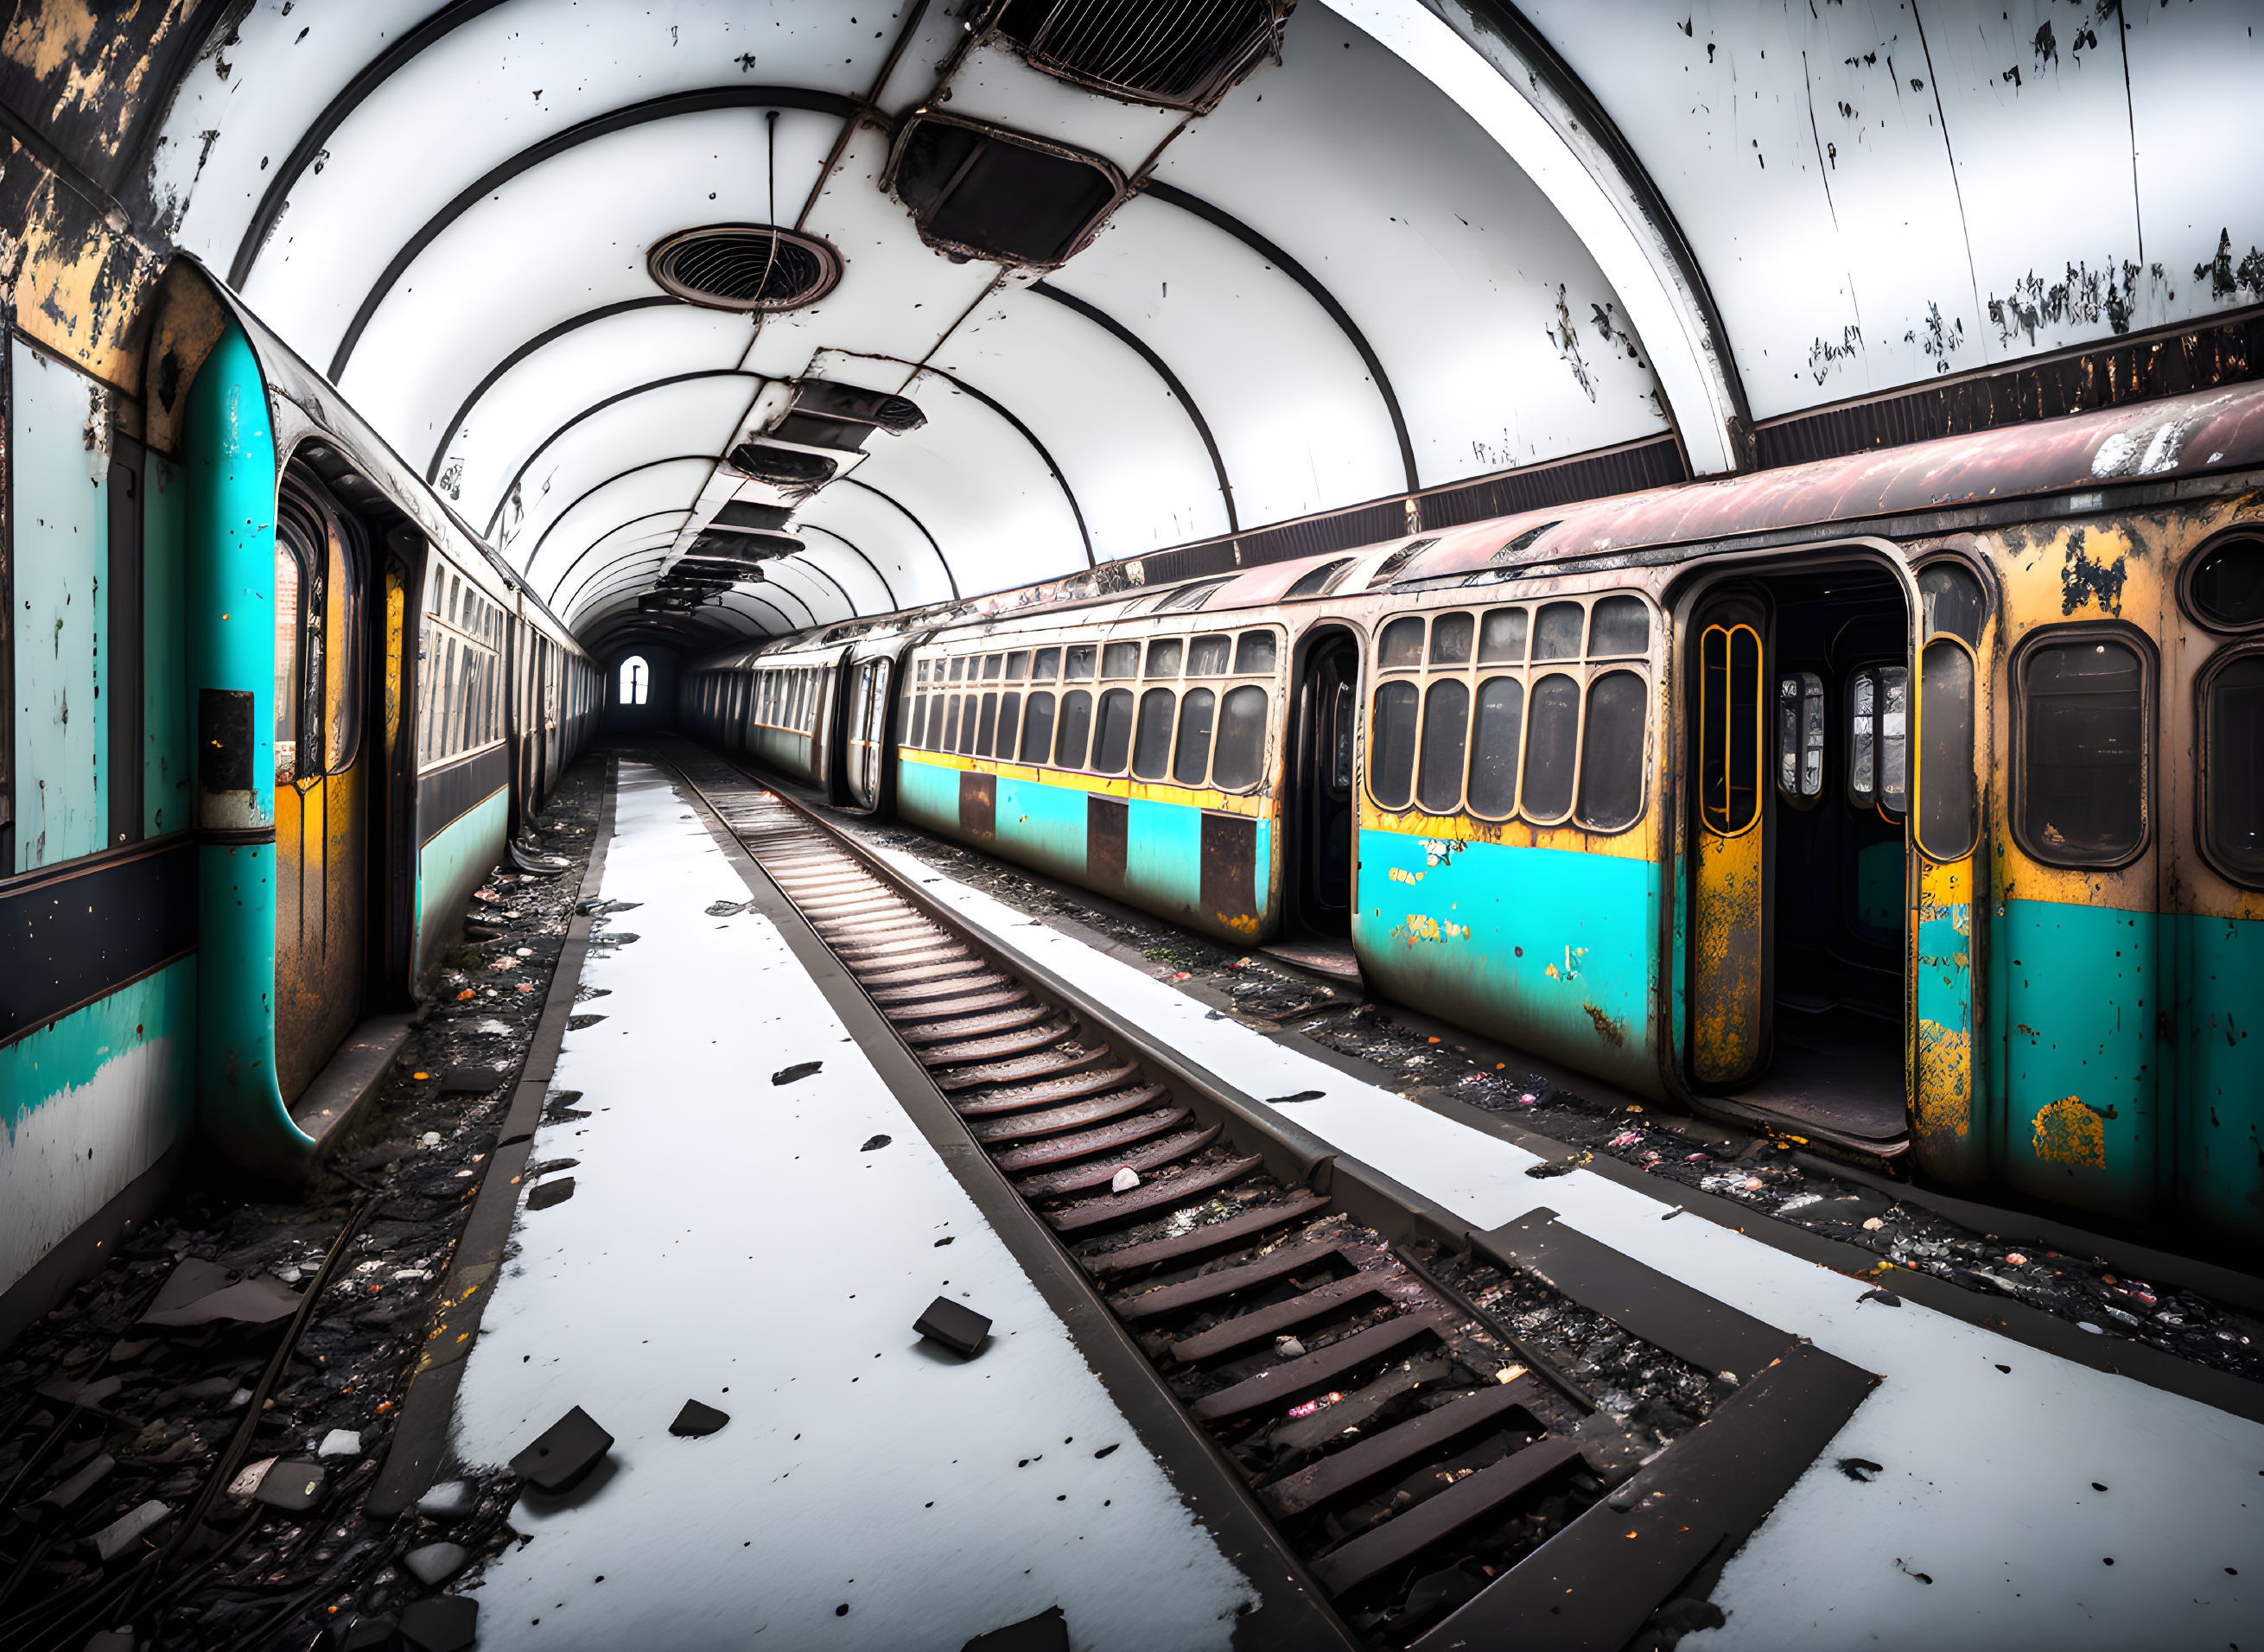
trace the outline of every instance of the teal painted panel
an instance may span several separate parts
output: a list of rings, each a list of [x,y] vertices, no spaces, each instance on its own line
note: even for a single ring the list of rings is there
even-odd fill
[[[422,846],[418,854],[416,950],[413,978],[421,984],[437,962],[443,945],[452,936],[473,892],[506,856],[509,804],[507,791],[499,790],[458,817]]]
[[[922,762],[900,759],[897,765],[896,806],[898,814],[909,822],[956,838],[959,834],[958,793],[960,771]]]
[[[144,648],[143,767],[144,832],[151,837],[185,829],[192,823],[191,711],[186,659],[185,483],[183,471],[160,453],[148,456],[144,493]]]
[[[1201,898],[1201,840],[1202,811],[1196,808],[1136,798],[1129,801],[1127,824],[1126,882],[1128,893],[1146,906],[1164,915],[1194,920],[1198,915]]]
[[[1001,851],[1049,875],[1082,881],[1086,871],[1087,793],[1079,789],[1001,776],[996,784],[995,840]]]
[[[2177,960],[2179,1042],[2175,1061],[2179,1145],[2177,1185],[2178,1205],[2222,1231],[2264,1241],[2264,922],[2180,915],[2165,919]]]
[[[2157,915],[2014,898],[2006,901],[2000,946],[2006,957],[2006,1110],[1999,1150],[2006,1180],[2027,1191],[2085,1209],[2125,1215],[2144,1214],[2154,1201],[2158,1154],[2166,1147],[2158,1132],[2156,1041],[2160,998]]]
[[[107,562],[107,483],[111,412],[108,392],[96,381],[11,338],[12,407],[9,438],[16,682],[11,696],[14,727],[14,867],[18,872],[55,865],[105,848],[107,822],[107,714],[103,700],[110,646],[102,583]]]
[[[1655,862],[1573,851],[1440,840],[1370,830],[1361,832],[1354,948],[1371,982],[1396,999],[1651,1097],[1664,1095],[1653,1038],[1661,871]]]

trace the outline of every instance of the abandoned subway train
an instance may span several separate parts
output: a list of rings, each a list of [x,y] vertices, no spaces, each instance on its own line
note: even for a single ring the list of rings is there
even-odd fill
[[[17,752],[14,817],[0,812],[13,878],[0,902],[16,949],[0,1004],[0,1076],[17,1148],[0,1200],[36,1250],[134,1192],[178,1155],[191,1123],[245,1167],[282,1179],[302,1173],[322,1128],[316,1078],[369,1018],[410,1009],[461,920],[467,900],[588,735],[599,682],[583,649],[321,379],[185,258],[167,273],[149,315],[145,403],[96,388],[69,364],[14,337],[7,363],[11,454],[20,488],[48,490],[18,501],[15,595],[39,624],[54,612],[56,648],[18,648],[16,677],[29,702],[61,714],[19,722],[40,745]]]
[[[2253,386],[1517,516],[1350,553],[1076,601],[1043,590],[1000,612],[812,634],[700,663],[681,683],[685,721],[726,750],[1224,939],[1343,935],[1373,989],[1656,1099],[1917,1164],[1949,1183],[1999,1182],[2060,1205],[2128,1221],[2178,1210],[2231,1235],[2264,1238],[2264,387]]]

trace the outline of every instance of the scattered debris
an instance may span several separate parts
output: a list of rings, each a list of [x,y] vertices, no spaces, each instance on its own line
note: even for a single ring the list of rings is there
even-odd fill
[[[961,1652],[1069,1652],[1070,1641],[1063,1609],[1057,1605],[1035,1616],[971,1638],[964,1642]]]
[[[554,1177],[535,1185],[529,1192],[526,1203],[529,1211],[540,1211],[563,1202],[573,1197],[577,1181],[571,1175]]]
[[[967,1307],[947,1297],[937,1296],[912,1327],[917,1334],[971,1359],[983,1342],[993,1322]]]
[[[408,1552],[403,1558],[403,1564],[418,1579],[429,1586],[437,1587],[461,1571],[470,1558],[468,1551],[457,1543],[442,1541],[424,1546]]]
[[[329,1474],[319,1464],[301,1460],[288,1460],[274,1462],[261,1478],[252,1495],[255,1501],[288,1513],[302,1512],[314,1507],[319,1500]]]
[[[466,1597],[443,1596],[415,1602],[401,1613],[397,1633],[404,1652],[468,1652],[476,1642],[477,1601]]]
[[[1132,1191],[1142,1185],[1142,1178],[1136,1171],[1128,1165],[1117,1170],[1109,1184],[1112,1192],[1120,1194]]]
[[[1859,1304],[1867,1301],[1876,1301],[1885,1307],[1897,1308],[1902,1305],[1902,1298],[1892,1292],[1873,1287],[1862,1293],[1857,1300]]]
[[[187,1256],[179,1262],[139,1322],[146,1326],[184,1328],[225,1321],[254,1325],[269,1323],[294,1313],[301,1304],[298,1294],[272,1277],[243,1278],[216,1262]]]
[[[772,1082],[774,1086],[788,1085],[817,1073],[822,1069],[823,1061],[812,1061],[792,1065],[773,1074]]]
[[[460,1479],[440,1482],[431,1488],[417,1503],[417,1511],[427,1518],[440,1521],[454,1521],[471,1514],[477,1506],[476,1493],[468,1482]]]
[[[171,1506],[155,1499],[144,1502],[94,1533],[89,1540],[100,1561],[106,1565],[171,1515]]]
[[[609,1452],[614,1438],[577,1405],[511,1461],[512,1469],[523,1482],[539,1490],[554,1495],[568,1491],[583,1480]]]
[[[1882,1464],[1855,1457],[1844,1457],[1838,1460],[1837,1466],[1846,1477],[1860,1483],[1869,1483],[1872,1477],[1883,1471]]]
[[[861,1146],[860,1152],[873,1152],[889,1146],[893,1138],[886,1134],[877,1134],[867,1139]]]
[[[362,1453],[361,1437],[358,1431],[334,1428],[322,1439],[316,1454],[318,1460],[337,1457],[357,1457]]]
[[[714,1434],[724,1427],[730,1420],[729,1414],[698,1401],[688,1399],[669,1428],[671,1435],[682,1438],[700,1438]]]

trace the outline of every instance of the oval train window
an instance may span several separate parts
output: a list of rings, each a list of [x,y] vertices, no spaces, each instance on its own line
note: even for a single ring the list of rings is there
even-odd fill
[[[2264,888],[2264,653],[2248,652],[2236,656],[2213,670],[2202,684],[2204,758],[2202,815],[2203,848],[2212,861],[2229,879],[2252,888]]]
[[[1977,796],[1974,768],[1975,675],[1973,656],[1956,641],[1939,638],[1927,645],[1920,657],[1917,830],[1920,848],[1937,862],[1959,860],[1971,852],[1977,833]]]
[[[2202,624],[2226,630],[2246,629],[2264,623],[2264,535],[2241,533],[2217,542],[2195,562],[2185,588],[2189,606]]]

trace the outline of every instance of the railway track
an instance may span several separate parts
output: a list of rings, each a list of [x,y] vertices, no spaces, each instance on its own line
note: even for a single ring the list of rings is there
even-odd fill
[[[1540,1210],[1513,1235],[1460,1232],[1448,1214],[1346,1161],[1153,1044],[1102,1005],[1000,952],[800,802],[706,755],[672,763],[870,1000],[966,1133],[1121,1325],[1356,1644],[1443,1647],[1513,1624],[1543,1645],[1651,1645],[1680,1619],[1708,1621],[1703,1596],[1729,1553],[1776,1499],[1767,1474],[1725,1498],[1705,1464],[1737,1455],[1756,1426],[1774,1427],[1796,1474],[1869,1386],[1861,1373],[1571,1232]],[[1688,1520],[1694,1485],[1703,1486],[1704,1520]]]

